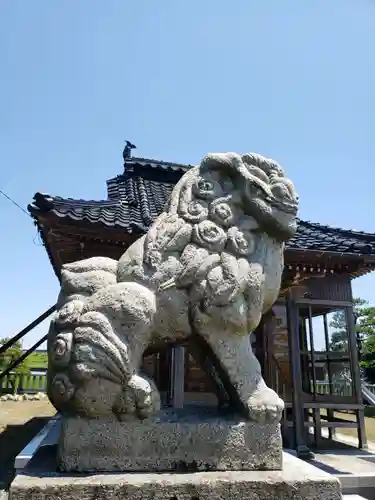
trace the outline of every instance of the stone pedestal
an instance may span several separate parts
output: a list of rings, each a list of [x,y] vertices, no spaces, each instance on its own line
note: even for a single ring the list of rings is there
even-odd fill
[[[141,421],[122,422],[112,419],[89,420],[82,418],[63,418],[58,449],[58,467],[60,471],[73,472],[86,472],[99,471],[103,472],[130,471],[163,472],[167,471],[182,472],[225,470],[280,470],[282,466],[282,443],[279,424],[263,425],[246,421],[239,417],[218,415],[215,409],[189,407],[180,410],[170,409],[160,412],[152,419]]]
[[[44,449],[44,456],[38,455],[30,463],[25,471],[17,476],[11,486],[10,493],[10,500],[28,500],[32,499],[45,500],[77,500],[93,498],[97,500],[168,500],[172,499],[185,500],[239,500],[246,499],[267,500],[271,499],[296,500],[341,500],[340,484],[336,478],[288,454],[284,454],[284,466],[282,471],[233,471],[186,473],[138,473],[94,474],[87,475],[55,473],[55,449],[49,453]]]

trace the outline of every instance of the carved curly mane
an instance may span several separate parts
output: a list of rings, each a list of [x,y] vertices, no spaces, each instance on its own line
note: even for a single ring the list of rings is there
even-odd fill
[[[274,162],[258,155],[248,154],[242,157],[233,153],[224,155],[209,155],[203,159],[199,167],[195,167],[185,174],[175,187],[164,211],[151,228],[144,241],[144,265],[158,271],[159,278],[158,283],[160,291],[171,287],[188,288],[194,284],[195,288],[192,292],[194,303],[205,299],[206,307],[209,303],[220,305],[232,302],[237,294],[245,290],[250,264],[263,264],[264,252],[257,236],[262,230],[274,237],[278,235],[282,239],[286,233],[294,233],[294,218],[280,213],[280,208],[284,207],[288,213],[295,194],[293,185],[284,176],[282,169]],[[168,266],[164,275],[160,271],[163,267],[163,262],[170,258],[175,259],[174,273],[171,277]],[[267,202],[263,207],[260,203],[264,198]],[[276,191],[279,197],[273,196]]]

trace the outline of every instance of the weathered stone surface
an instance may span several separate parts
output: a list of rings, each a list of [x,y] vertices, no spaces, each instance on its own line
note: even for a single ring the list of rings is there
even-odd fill
[[[114,419],[105,421],[101,419],[91,420],[77,417],[63,418],[58,453],[58,465],[60,470],[72,472],[107,471],[181,471],[230,470],[276,470],[282,468],[282,443],[279,423],[260,424],[247,421],[240,417],[226,416],[219,416],[215,411],[201,408],[186,408],[182,410],[168,409],[156,415],[155,418],[142,421],[120,422]]]
[[[200,340],[214,364],[229,396],[230,404],[246,418],[260,423],[279,422],[284,403],[263,381],[259,364],[252,351],[247,335],[258,326],[263,313],[269,309],[278,296],[282,273],[284,241],[293,236],[296,230],[297,194],[278,163],[257,154],[208,154],[197,167],[191,168],[175,186],[168,204],[145,236],[136,241],[118,261],[101,257],[64,265],[61,276],[62,286],[56,315],[52,322],[48,341],[49,359],[48,394],[55,407],[66,415],[82,415],[90,418],[116,416],[119,420],[144,419],[160,409],[160,399],[154,384],[139,372],[143,352],[150,345],[160,342],[179,342],[190,337]]]
[[[52,461],[33,460],[24,472],[17,476],[11,486],[10,493],[11,500],[79,500],[91,498],[98,500],[153,500],[157,499],[200,500],[240,500],[244,499],[268,500],[272,499],[295,500],[341,500],[340,484],[338,480],[313,466],[287,454],[283,454],[284,467],[283,471],[254,471],[248,472],[240,471],[187,473],[183,474],[173,473],[130,473],[110,474],[68,475],[54,473]]]

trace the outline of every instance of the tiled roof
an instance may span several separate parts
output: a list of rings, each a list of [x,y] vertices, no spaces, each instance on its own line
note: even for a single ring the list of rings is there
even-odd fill
[[[134,203],[137,187],[135,184],[138,181],[135,179],[145,179],[150,182],[154,181],[156,185],[165,185],[169,187],[174,185],[179,179],[191,166],[142,158],[133,158],[126,160],[124,173],[108,180],[107,183],[108,199],[122,198]],[[169,196],[169,191],[167,196]]]
[[[146,231],[163,208],[176,182],[190,166],[139,158],[132,158],[126,161],[124,173],[107,181],[108,193],[108,200],[94,201],[67,199],[45,195],[38,193],[34,196],[34,202],[29,207],[30,212],[37,220],[39,214],[49,212],[61,218],[97,224],[113,228],[118,228],[135,233],[142,233]],[[287,244],[287,249],[304,250],[312,250],[367,255],[375,255],[375,234],[337,228],[306,221],[298,220],[298,232]]]
[[[173,187],[173,184],[166,185],[150,181],[145,181],[140,178],[126,184],[131,184],[132,197],[129,197],[129,201],[123,198],[101,201],[89,201],[83,200],[65,199],[58,197],[48,197],[50,209],[40,208],[40,202],[46,196],[38,193],[34,197],[34,203],[28,207],[34,217],[38,217],[38,214],[49,212],[63,219],[69,219],[79,221],[86,221],[93,224],[97,223],[113,228],[119,228],[124,229],[130,232],[142,233],[146,231],[153,221],[162,210],[167,199]]]
[[[367,255],[371,254],[375,254],[375,234],[352,230],[337,228],[308,221],[298,220],[298,229],[296,235],[289,241],[287,247],[295,249],[305,249],[327,251],[332,251],[342,253],[363,254]]]

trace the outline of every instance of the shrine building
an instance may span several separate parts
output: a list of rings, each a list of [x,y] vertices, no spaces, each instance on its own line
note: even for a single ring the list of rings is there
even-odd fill
[[[330,438],[337,427],[356,427],[359,447],[366,447],[363,398],[353,311],[352,280],[375,270],[375,234],[337,228],[298,219],[298,232],[285,246],[285,264],[280,295],[273,307],[263,318],[257,330],[252,333],[250,340],[261,365],[266,383],[279,393],[286,403],[282,424],[287,443],[302,451],[312,444],[318,448],[322,446],[322,428],[327,428]],[[36,224],[55,274],[59,278],[62,264],[96,256],[104,256],[118,259],[133,242],[145,233],[162,210],[175,184],[191,166],[137,157],[128,156],[124,160],[124,171],[107,181],[107,199],[98,201],[73,199],[36,193],[29,210]],[[188,402],[215,404],[216,400],[213,384],[194,358],[187,345],[144,356],[144,370],[154,378],[164,398],[164,403],[180,406]],[[346,324],[346,337],[339,348],[332,346],[332,315],[340,310]],[[342,421],[334,413],[347,409],[356,415],[355,422]]]

